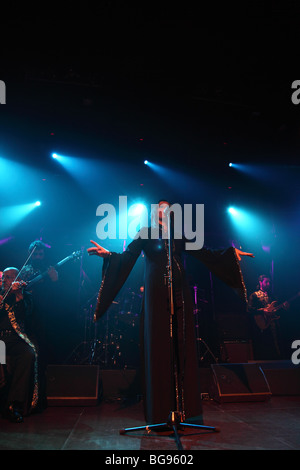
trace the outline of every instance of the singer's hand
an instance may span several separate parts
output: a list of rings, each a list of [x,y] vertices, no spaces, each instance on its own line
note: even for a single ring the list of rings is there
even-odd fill
[[[235,249],[235,250],[238,260],[241,261],[241,256],[248,256],[254,258],[254,255],[251,253],[244,252],[236,248]]]
[[[104,258],[108,257],[110,254],[110,252],[105,249],[97,243],[92,240],[89,241],[95,245],[95,247],[88,248],[87,251],[89,255],[95,255]]]

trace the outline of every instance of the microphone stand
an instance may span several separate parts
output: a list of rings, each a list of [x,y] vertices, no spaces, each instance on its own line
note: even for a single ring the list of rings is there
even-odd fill
[[[179,363],[177,337],[174,330],[176,312],[174,307],[173,276],[173,255],[172,251],[173,243],[173,225],[171,219],[171,211],[167,211],[168,221],[168,258],[167,273],[166,277],[168,285],[170,312],[170,329],[171,351],[171,356],[174,380],[176,410],[171,410],[166,422],[161,423],[122,429],[119,432],[122,436],[128,432],[145,430],[148,431],[157,431],[161,430],[166,431],[166,429],[173,430],[178,450],[183,450],[183,448],[178,433],[178,429],[183,429],[184,427],[208,430],[215,432],[220,432],[217,427],[185,423],[185,413],[183,405],[183,398],[181,393],[181,401],[179,395],[179,388],[178,365]]]

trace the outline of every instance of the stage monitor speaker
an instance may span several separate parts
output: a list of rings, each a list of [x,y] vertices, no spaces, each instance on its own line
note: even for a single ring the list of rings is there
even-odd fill
[[[100,381],[99,366],[89,365],[49,365],[46,372],[47,382],[47,401],[49,406],[94,406],[98,404],[101,390]]]
[[[213,372],[212,377],[211,389],[209,393],[212,398],[219,403],[234,402],[259,401],[265,401],[271,397],[271,393],[269,385],[263,372],[257,363],[249,364],[243,364],[212,364],[211,367]]]

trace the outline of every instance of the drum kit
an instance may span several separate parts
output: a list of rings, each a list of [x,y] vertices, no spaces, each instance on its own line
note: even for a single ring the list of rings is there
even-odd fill
[[[140,317],[142,305],[143,291],[142,286],[138,293],[129,288],[123,288],[118,298],[115,299],[105,315],[95,323],[93,320],[98,293],[88,300],[83,308],[84,334],[84,340],[74,349],[65,362],[69,364],[79,364],[98,365],[103,369],[137,369],[140,363],[140,346],[139,342],[140,330]],[[202,335],[205,329],[202,323],[205,306],[208,302],[204,297],[203,292],[197,286],[193,286],[194,296],[194,319],[197,347],[197,354],[200,365],[208,361],[217,362],[217,359],[205,340]]]
[[[84,339],[72,352],[67,361],[68,363],[77,364],[99,365],[103,369],[136,369],[139,365],[139,336],[140,314],[142,302],[142,290],[138,293],[134,292],[130,287],[122,290],[119,297],[114,301],[104,316],[95,323],[93,320],[97,295],[96,293],[86,304],[83,309],[84,327]]]

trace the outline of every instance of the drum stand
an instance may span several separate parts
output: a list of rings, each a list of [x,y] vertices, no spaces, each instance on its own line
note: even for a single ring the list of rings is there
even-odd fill
[[[83,310],[84,314],[84,337],[82,342],[78,345],[72,351],[64,362],[65,364],[74,363],[82,365],[92,365],[98,363],[98,357],[97,357],[101,341],[98,340],[97,335],[97,324],[93,325],[94,329],[91,328],[94,308],[94,306],[92,302],[93,298],[86,302],[86,305]],[[101,356],[105,355],[104,360],[105,367],[107,364],[108,359],[107,356],[107,343],[105,346],[105,351],[100,353]],[[106,341],[107,339],[107,331],[106,333]],[[108,328],[106,324],[106,330]]]
[[[129,432],[146,430],[148,432],[152,430],[157,431],[162,430],[166,431],[166,428],[173,431],[178,449],[179,450],[183,450],[183,448],[178,433],[178,429],[189,428],[207,430],[215,432],[219,432],[219,429],[215,427],[195,424],[190,424],[185,422],[185,413],[183,407],[183,400],[181,394],[181,401],[179,396],[178,365],[179,361],[178,356],[177,343],[174,336],[173,327],[175,315],[173,291],[173,266],[172,262],[173,258],[172,252],[173,238],[171,219],[171,214],[169,211],[168,216],[168,233],[169,237],[168,246],[168,262],[166,278],[168,282],[169,294],[170,316],[170,329],[171,349],[174,377],[174,383],[176,403],[176,411],[170,411],[167,421],[162,423],[129,428],[120,429],[120,434],[123,435]]]

